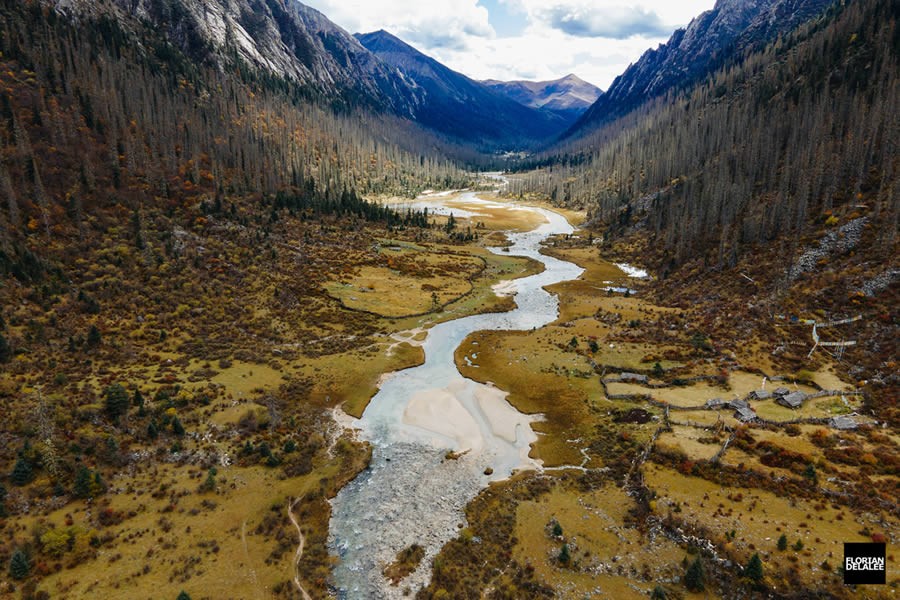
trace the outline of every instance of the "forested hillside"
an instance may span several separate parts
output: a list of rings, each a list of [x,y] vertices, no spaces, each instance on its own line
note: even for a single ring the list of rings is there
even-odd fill
[[[579,137],[630,112],[647,101],[671,93],[688,90],[723,66],[732,64],[747,52],[759,50],[780,37],[791,33],[796,27],[817,16],[830,4],[832,0],[718,0],[713,7],[694,18],[685,28],[676,30],[668,42],[646,52],[617,78],[608,89],[567,132],[566,137]]]
[[[895,248],[900,198],[898,192],[900,123],[896,106],[900,106],[900,32],[896,23],[900,9],[895,1],[881,0],[837,5],[826,14],[765,48],[721,69],[689,91],[666,94],[581,140],[568,143],[532,163],[544,168],[523,176],[513,191],[538,191],[566,204],[584,207],[613,234],[635,225],[648,233],[650,246],[661,253],[654,260],[667,271],[691,257],[702,256],[710,266],[731,264],[756,244],[781,239],[795,240],[828,219],[830,225],[864,214],[879,225],[871,229],[886,258]],[[791,260],[796,244],[788,244],[782,256]]]
[[[44,5],[10,0],[2,2],[2,63],[3,77],[0,182],[5,197],[0,215],[4,244],[26,240],[28,245],[47,246],[76,232],[83,237],[87,220],[105,208],[133,210],[162,207],[188,215],[203,200],[220,202],[223,195],[267,193],[294,188],[335,199],[345,188],[361,192],[413,194],[420,188],[461,182],[461,172],[445,158],[436,158],[435,141],[406,121],[359,112],[334,113],[303,96],[299,88],[236,62],[234,69],[225,72],[195,63],[162,38],[147,30],[140,42],[111,19],[87,20],[75,25]]]

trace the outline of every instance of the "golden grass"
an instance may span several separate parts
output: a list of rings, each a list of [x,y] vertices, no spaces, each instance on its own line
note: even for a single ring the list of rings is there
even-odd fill
[[[859,410],[861,403],[861,398],[854,396],[846,396],[846,406],[839,395],[838,397],[825,397],[805,400],[802,406],[796,409],[787,408],[778,404],[773,400],[754,402],[753,407],[761,418],[776,421],[786,421],[799,418],[826,418]]]
[[[320,478],[335,475],[337,463],[323,465],[307,476],[282,479],[279,471],[261,467],[219,468],[217,492],[201,494],[196,490],[207,474],[198,468],[163,465],[132,477],[122,476],[109,483],[123,492],[109,496],[110,508],[136,515],[103,531],[114,535],[115,541],[102,548],[98,558],[49,576],[39,586],[54,598],[100,597],[114,599],[158,598],[163,589],[173,598],[182,588],[193,597],[248,599],[271,598],[273,585],[292,579],[293,547],[277,560],[266,560],[277,544],[272,537],[256,533],[256,529],[270,515],[289,526],[286,514],[288,498],[301,495],[318,487]],[[88,513],[100,510],[99,505],[89,506],[80,500],[42,518],[48,523],[63,527],[66,514],[70,514],[75,525],[89,527]],[[167,489],[157,498],[151,497],[162,485]],[[38,520],[32,517],[21,521],[27,526]],[[183,580],[183,573],[191,573],[190,579]],[[172,497],[177,499],[172,510]]]
[[[671,432],[662,433],[657,441],[657,446],[661,449],[667,449],[680,450],[692,460],[707,460],[713,457],[720,449],[725,439],[714,438],[713,433],[692,427],[674,425]]]
[[[827,560],[834,569],[841,564],[844,542],[870,541],[860,530],[867,527],[873,532],[887,533],[875,521],[876,515],[854,515],[845,509],[836,509],[829,505],[816,510],[813,502],[801,499],[783,498],[765,490],[727,487],[695,477],[684,476],[672,469],[650,463],[644,468],[646,484],[658,494],[656,509],[661,515],[679,508],[675,515],[706,527],[723,542],[727,532],[736,531],[731,547],[744,562],[757,550],[769,572],[782,571],[796,557],[799,577],[813,587],[824,579],[834,578],[833,573],[823,573],[820,565]],[[785,532],[791,545],[800,538],[805,550],[779,552],[775,547],[780,534]],[[892,516],[884,515],[890,528],[896,531],[898,523]],[[787,583],[769,580],[783,590]]]
[[[432,312],[470,292],[472,288],[471,280],[486,268],[485,260],[479,257],[448,252],[432,252],[409,244],[404,247],[383,247],[381,253],[387,257],[388,266],[361,266],[353,276],[326,284],[326,290],[347,308],[369,312],[388,317],[400,317]]]
[[[682,574],[681,559],[685,554],[677,545],[663,537],[657,537],[652,543],[637,531],[624,525],[629,508],[634,506],[633,500],[617,487],[609,484],[601,489],[585,493],[559,485],[537,499],[520,503],[516,510],[515,545],[513,555],[520,563],[533,565],[538,580],[554,588],[561,597],[574,598],[584,597],[599,587],[605,598],[646,598],[656,582]],[[568,567],[559,563],[558,556],[564,543],[570,547],[571,559]],[[649,575],[648,582],[638,577],[618,575],[620,566],[624,574],[632,570]],[[554,537],[552,523],[558,523],[562,529],[562,536]],[[600,574],[591,573],[595,568]]]
[[[473,228],[479,223],[483,224],[486,229],[498,231],[514,231],[521,232],[530,231],[542,224],[547,222],[545,218],[537,212],[525,209],[500,201],[496,196],[482,195],[482,199],[502,205],[500,206],[492,205],[488,206],[475,202],[469,202],[459,199],[450,200],[445,203],[448,209],[459,209],[474,213],[472,217],[459,218],[459,220]]]

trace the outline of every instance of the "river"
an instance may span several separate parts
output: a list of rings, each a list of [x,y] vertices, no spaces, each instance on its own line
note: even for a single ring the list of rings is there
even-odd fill
[[[558,318],[558,300],[543,287],[576,278],[583,272],[577,265],[540,254],[540,244],[551,235],[573,233],[573,228],[562,215],[542,208],[526,207],[543,215],[547,222],[530,232],[509,234],[509,254],[532,258],[546,265],[542,273],[514,281],[516,308],[509,312],[476,315],[442,323],[431,328],[424,343],[425,361],[423,365],[388,375],[360,419],[353,424],[374,449],[370,467],[342,489],[334,500],[329,535],[330,549],[341,558],[333,574],[340,599],[402,598],[406,586],[414,593],[429,581],[432,557],[465,526],[464,508],[489,482],[507,478],[515,470],[541,467],[526,455],[536,436],[529,424],[540,417],[521,414],[508,403],[502,390],[461,377],[454,362],[454,351],[470,333],[482,330],[524,330],[540,327]],[[394,588],[382,575],[383,567],[393,561],[398,551],[416,543],[424,547],[425,555],[417,570]],[[447,450],[466,452],[456,459],[446,459]],[[479,203],[473,192],[460,198],[467,203]]]

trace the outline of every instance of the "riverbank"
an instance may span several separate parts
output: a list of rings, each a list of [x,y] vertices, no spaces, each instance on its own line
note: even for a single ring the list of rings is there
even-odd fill
[[[886,474],[899,449],[894,440],[865,425],[863,399],[826,364],[808,372],[781,367],[760,340],[735,353],[721,351],[686,310],[659,306],[640,297],[655,283],[616,285],[608,264],[586,236],[572,237],[545,249],[546,253],[578,263],[586,272],[578,279],[549,287],[560,297],[560,318],[540,329],[522,332],[484,331],[471,334],[456,351],[456,365],[466,377],[495,383],[521,413],[542,413],[533,457],[543,461],[546,469],[492,486],[467,506],[468,530],[448,544],[435,560],[442,566],[423,596],[480,593],[487,587],[520,597],[536,593],[569,597],[645,598],[656,588],[669,597],[684,595],[685,566],[699,559],[704,566],[707,597],[729,597],[747,585],[740,568],[758,553],[765,571],[761,584],[781,590],[818,588],[843,597],[834,559],[844,541],[868,541],[890,537],[900,524],[896,507],[883,493],[868,494],[870,482],[896,490],[896,479]],[[778,388],[803,394],[802,408],[787,408],[776,401]],[[843,414],[860,427],[849,431],[830,425]],[[752,418],[746,423],[729,402],[746,402]],[[791,546],[779,551],[775,541],[783,533]],[[865,447],[884,458],[864,462]],[[637,288],[637,295],[611,288]],[[852,458],[835,450],[849,447]],[[823,388],[841,390],[829,395]]]
[[[370,469],[341,491],[333,503],[332,546],[342,559],[334,574],[338,587],[360,597],[391,597],[402,593],[389,585],[380,570],[403,550],[417,544],[425,548],[422,564],[403,583],[414,589],[428,582],[431,560],[446,542],[455,536],[458,524],[464,523],[463,507],[489,482],[507,478],[514,470],[536,466],[527,456],[534,437],[529,426],[533,418],[517,413],[496,388],[460,378],[452,357],[459,342],[472,331],[483,329],[531,329],[553,320],[557,315],[556,298],[543,288],[556,282],[577,277],[581,270],[573,265],[539,253],[540,242],[553,233],[571,234],[572,228],[561,215],[532,207],[548,221],[529,232],[509,234],[508,254],[528,257],[546,264],[543,272],[515,281],[517,308],[511,312],[476,315],[435,325],[423,343],[426,359],[424,365],[390,375],[370,403],[358,424],[362,437],[373,444],[373,460]],[[375,527],[359,527],[361,522],[372,523]],[[469,203],[482,202],[470,197]]]

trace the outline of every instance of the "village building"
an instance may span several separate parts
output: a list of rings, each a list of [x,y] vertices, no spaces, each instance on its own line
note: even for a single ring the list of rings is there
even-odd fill
[[[736,409],[734,415],[739,421],[744,422],[748,422],[757,419],[756,413],[748,406]]]
[[[631,382],[635,383],[644,384],[648,383],[648,377],[645,375],[634,373],[628,372],[624,372],[620,374],[620,380],[623,382]]]
[[[777,403],[788,408],[795,409],[800,408],[807,395],[800,391],[795,391],[776,399]]]
[[[829,425],[835,429],[844,430],[852,430],[858,427],[857,421],[851,416],[842,415],[833,417],[829,421]]]
[[[708,409],[719,409],[729,404],[725,400],[718,398],[713,398],[706,401],[705,406]]]

